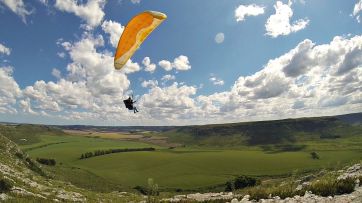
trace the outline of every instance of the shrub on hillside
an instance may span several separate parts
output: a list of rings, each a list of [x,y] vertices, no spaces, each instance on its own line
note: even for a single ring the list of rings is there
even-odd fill
[[[309,186],[308,190],[315,194],[322,196],[331,196],[343,194],[350,193],[354,191],[355,183],[355,179],[351,178],[349,178],[337,180],[331,178],[327,178],[313,183]]]
[[[281,185],[277,185],[266,187],[253,187],[246,189],[246,193],[250,195],[250,199],[252,199],[258,201],[261,199],[266,199],[270,197],[270,196],[273,197],[277,196],[283,199],[287,198],[288,197],[292,197],[296,195],[300,195],[300,196],[304,195],[305,191],[304,189],[300,190],[295,190],[296,185],[292,183],[286,183],[288,184]]]
[[[246,189],[246,194],[250,195],[250,199],[258,201],[261,199],[266,199],[268,198],[270,193],[269,192],[266,188],[258,187],[254,187],[252,188],[251,188],[247,190]]]
[[[311,152],[310,154],[313,160],[314,159],[319,159],[320,158],[318,154],[315,152]]]
[[[266,187],[262,187],[260,186],[247,188],[242,192],[245,194],[249,194],[251,199],[258,201],[261,199],[266,199],[266,198],[278,196],[283,199],[297,195],[302,196],[304,195],[306,191],[310,191],[314,194],[321,196],[331,196],[351,193],[354,191],[355,183],[355,179],[353,178],[342,179],[340,180],[335,179],[336,177],[331,176],[327,176],[320,180],[312,182],[311,185],[304,188],[298,190],[296,189],[297,185],[295,182],[288,182],[284,184],[280,185],[274,185]]]
[[[327,196],[334,195],[335,193],[335,186],[334,184],[335,182],[336,181],[330,178],[327,178],[325,179],[313,182],[308,188],[307,190],[311,191],[314,194],[322,196]]]
[[[234,191],[235,190],[234,183],[233,181],[227,181],[225,185],[225,191],[229,191],[227,192]]]
[[[149,194],[148,193],[148,191],[146,187],[142,186],[136,186],[133,188],[142,194],[145,195]]]
[[[148,195],[151,196],[158,196],[159,194],[158,188],[158,184],[156,184],[152,178],[149,178],[148,181]]]
[[[336,181],[336,193],[337,195],[344,194],[348,194],[354,191],[355,185],[355,179],[351,178],[345,178],[347,179],[343,179]]]
[[[135,189],[141,193],[141,194],[146,195],[149,197],[152,196],[158,196],[159,194],[158,188],[158,184],[154,183],[153,179],[149,178],[148,180],[148,184],[147,187],[143,186],[137,186],[133,188]]]
[[[36,161],[41,164],[50,166],[54,166],[56,165],[56,161],[53,159],[38,158],[37,157]]]
[[[11,182],[9,180],[5,179],[0,179],[0,193],[2,193],[9,192],[13,186]]]
[[[22,153],[18,152],[16,152],[15,155],[17,157],[20,159],[23,159],[24,157]]]
[[[257,179],[253,177],[245,176],[239,176],[241,177],[237,177],[234,181],[235,190],[236,189],[238,189],[251,186],[255,186],[257,183]]]
[[[33,160],[28,157],[25,159],[25,163],[26,162],[29,169],[37,173],[42,176],[46,176],[46,174],[42,170]]]
[[[244,188],[247,187],[255,186],[255,185],[259,184],[259,182],[256,178],[247,176],[240,176],[231,181],[226,182],[225,186],[226,186],[225,190],[227,191],[231,191]]]

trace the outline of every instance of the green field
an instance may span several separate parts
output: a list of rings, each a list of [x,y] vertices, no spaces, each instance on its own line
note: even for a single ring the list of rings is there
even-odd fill
[[[138,185],[145,185],[148,178],[153,178],[162,190],[173,190],[177,189],[190,190],[202,190],[206,188],[216,188],[235,176],[240,175],[248,175],[268,177],[277,176],[286,176],[296,171],[301,173],[307,171],[333,167],[339,164],[344,164],[362,159],[362,137],[356,136],[340,139],[331,139],[319,141],[309,141],[298,143],[306,146],[303,150],[292,152],[276,152],[264,151],[259,147],[242,146],[238,148],[228,149],[217,147],[191,147],[171,149],[163,148],[144,143],[73,136],[64,136],[40,135],[40,143],[20,146],[32,157],[53,158],[58,162],[57,167],[47,167],[57,178],[69,181],[76,185],[96,190],[105,191],[117,189],[130,189]],[[154,147],[158,149],[153,152],[130,152],[111,154],[82,160],[78,160],[82,153],[102,149],[137,148]],[[310,156],[310,151],[316,151],[320,156],[320,160],[313,160]]]
[[[137,142],[125,141],[117,141],[105,139],[93,138],[82,137],[72,136],[54,136],[44,135],[40,137],[41,142],[35,144],[27,145],[21,145],[21,148],[29,154],[34,157],[38,157],[53,158],[65,165],[72,165],[78,162],[81,154],[87,152],[92,152],[96,150],[106,149],[131,148],[156,147],[151,145]]]

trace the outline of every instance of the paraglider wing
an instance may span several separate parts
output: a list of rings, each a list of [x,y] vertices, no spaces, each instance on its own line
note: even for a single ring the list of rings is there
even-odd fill
[[[116,51],[114,59],[114,63],[115,69],[121,69],[125,65],[128,60],[134,53],[151,32],[163,22],[167,17],[165,14],[159,12],[153,11],[146,11],[139,14],[132,18],[125,28],[119,41]]]

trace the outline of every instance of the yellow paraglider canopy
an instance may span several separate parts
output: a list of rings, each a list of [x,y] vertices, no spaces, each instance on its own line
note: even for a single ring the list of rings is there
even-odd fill
[[[126,26],[119,41],[116,51],[114,59],[114,65],[115,69],[121,69],[126,63],[129,59],[140,46],[150,33],[164,21],[167,17],[166,15],[160,12],[152,11],[146,11],[134,16]]]

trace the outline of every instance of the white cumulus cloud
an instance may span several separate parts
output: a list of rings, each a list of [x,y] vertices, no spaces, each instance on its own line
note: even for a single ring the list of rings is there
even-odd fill
[[[171,62],[170,62],[166,60],[162,60],[158,63],[159,65],[159,66],[166,70],[167,71],[168,71],[172,70],[172,66]]]
[[[31,10],[27,9],[25,4],[24,4],[23,0],[0,0],[0,2],[7,6],[10,10],[16,14],[21,17],[24,23],[26,22],[26,16],[31,14],[32,12]]]
[[[212,77],[210,77],[209,80],[215,85],[220,85],[220,86],[224,85],[224,81],[221,79],[217,78],[214,76]]]
[[[13,71],[13,67],[0,67],[0,113],[15,113],[17,112],[15,108],[13,106],[16,102],[18,97],[21,95],[21,91],[19,87],[19,86],[15,80],[12,75]]]
[[[126,74],[140,70],[139,64],[130,61],[126,64],[124,70],[120,71],[114,69],[113,64],[113,53],[97,50],[104,47],[104,41],[102,36],[90,34],[85,32],[80,40],[76,42],[62,42],[61,44],[68,53],[71,60],[67,67],[67,72],[62,76],[59,70],[53,69],[52,74],[59,79],[55,82],[52,81],[46,82],[42,80],[36,81],[33,85],[26,87],[23,91],[23,100],[20,104],[24,111],[30,113],[30,109],[36,113],[47,114],[45,113],[54,114],[58,112],[63,112],[58,117],[66,119],[77,119],[82,120],[93,119],[108,120],[116,117],[122,120],[121,115],[127,112],[124,108],[123,100],[130,84]]]
[[[37,115],[38,113],[34,111],[33,110],[31,106],[30,99],[28,98],[24,100],[20,100],[19,103],[19,105],[23,112],[31,114]]]
[[[148,87],[153,88],[157,86],[158,86],[158,81],[156,80],[149,80],[147,81],[143,81],[141,84],[142,87],[147,88]]]
[[[310,20],[306,18],[304,19],[299,19],[297,20],[292,23],[290,21],[293,15],[293,11],[291,8],[292,3],[290,0],[288,4],[283,4],[283,2],[279,1],[278,0],[274,6],[275,10],[275,14],[271,15],[268,19],[265,25],[265,26],[267,33],[265,34],[275,38],[281,35],[288,35],[291,33],[299,31],[303,29],[308,25],[309,21]]]
[[[155,86],[146,94],[142,96],[141,101],[141,105],[144,110],[149,114],[151,118],[163,121],[164,120],[170,120],[176,122],[184,116],[192,112],[195,107],[195,101],[189,96],[195,95],[197,90],[195,87],[184,85],[180,85],[176,82],[171,85],[163,88]]]
[[[140,0],[132,0],[130,1],[134,4],[138,4],[142,1]]]
[[[9,48],[4,45],[0,43],[0,54],[9,55],[10,55],[11,51],[10,48]]]
[[[361,22],[359,13],[362,11],[362,0],[360,0],[355,4],[352,15],[356,17],[356,19],[359,23]]]
[[[168,74],[166,75],[165,75],[160,79],[164,81],[174,80],[177,78],[173,75]]]
[[[38,0],[41,4],[46,5],[48,5],[48,0]]]
[[[254,4],[250,4],[252,5],[239,5],[236,9],[234,13],[235,18],[237,22],[244,21],[246,16],[257,16],[263,14],[264,14],[264,10],[265,8],[261,6]]]
[[[124,29],[124,25],[123,27],[120,23],[115,22],[111,20],[107,21],[104,21],[102,24],[102,28],[104,32],[110,35],[109,41],[110,43],[113,47],[117,47],[119,39]]]
[[[55,7],[61,11],[72,13],[84,20],[90,28],[93,28],[101,24],[103,18],[105,14],[103,10],[106,2],[106,0],[87,0],[87,2],[76,0],[56,0]]]
[[[173,66],[176,70],[185,71],[191,69],[191,65],[189,63],[188,57],[183,55],[180,55],[180,56],[174,59]]]
[[[142,62],[142,63],[145,67],[144,71],[145,70],[147,72],[153,73],[154,72],[156,68],[156,64],[152,63],[151,62],[151,61],[149,57],[145,57]]]
[[[166,60],[162,60],[159,62],[159,66],[163,68],[167,71],[169,71],[173,69],[173,68],[180,71],[185,71],[191,69],[191,66],[187,56],[181,55],[180,56],[174,59],[173,63],[170,63],[172,62]]]
[[[52,69],[52,74],[55,78],[60,79],[61,78],[61,74],[60,70],[59,70],[55,68]]]

